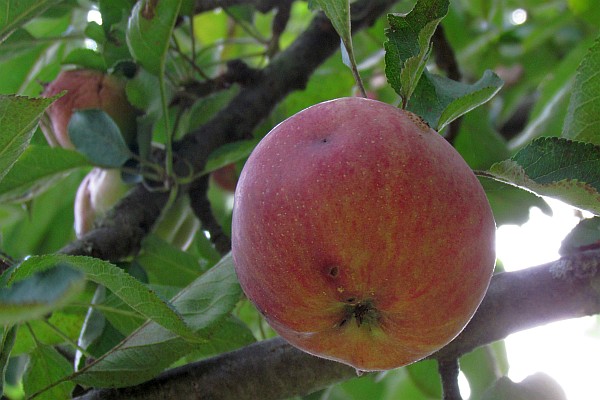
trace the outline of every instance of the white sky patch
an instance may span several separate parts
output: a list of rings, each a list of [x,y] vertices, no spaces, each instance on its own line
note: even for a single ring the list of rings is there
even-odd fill
[[[600,364],[600,324],[597,316],[588,317],[557,322],[511,335],[505,340],[510,364],[509,377],[514,381],[518,382],[537,372],[544,372],[556,380],[565,391],[569,400],[594,400],[600,398],[600,388],[597,383]],[[559,256],[558,251],[563,239],[579,221],[574,209],[563,203],[552,199],[546,199],[553,210],[553,216],[548,216],[536,208],[531,209],[529,221],[522,226],[508,225],[499,227],[497,235],[497,254],[507,271],[514,271],[556,260]]]

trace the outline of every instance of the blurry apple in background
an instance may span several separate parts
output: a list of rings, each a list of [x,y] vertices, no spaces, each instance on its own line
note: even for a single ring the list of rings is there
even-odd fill
[[[127,99],[125,91],[125,80],[96,70],[79,69],[62,71],[55,80],[46,86],[41,96],[51,97],[65,91],[64,95],[53,103],[46,111],[48,119],[42,119],[40,126],[47,140],[51,146],[59,146],[70,149],[74,147],[68,135],[67,127],[74,110],[100,109],[106,112],[115,122],[119,127],[126,143],[130,144],[135,139],[137,110],[131,105]]]
[[[237,184],[238,176],[235,164],[232,163],[225,166],[216,170],[211,173],[211,178],[214,183],[223,190],[229,192],[234,193]]]
[[[477,178],[453,147],[415,115],[378,101],[355,97],[347,97],[314,105],[279,124],[257,146],[244,167],[235,194],[232,237],[234,263],[242,288],[275,330],[293,345],[315,355],[349,364],[359,370],[384,370],[399,367],[421,359],[441,348],[454,338],[470,320],[486,292],[495,264],[495,224],[487,198]]]

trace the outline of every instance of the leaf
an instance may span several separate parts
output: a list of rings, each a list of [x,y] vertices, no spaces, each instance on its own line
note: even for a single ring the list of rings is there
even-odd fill
[[[9,36],[11,35],[14,30],[22,26],[28,21],[39,15],[52,6],[61,2],[61,0],[0,0],[0,10],[4,10],[0,16],[0,45]]]
[[[493,165],[489,171],[492,178],[524,188],[540,195],[557,198],[574,206],[600,215],[600,148],[590,143],[577,142],[561,138],[541,138],[535,140],[529,145],[522,149],[511,158]]]
[[[30,98],[13,95],[0,95],[0,127],[2,127],[2,131],[0,131],[0,181],[2,180],[26,148],[30,141],[40,117],[45,110],[57,97],[49,98]]]
[[[384,44],[385,50],[385,73],[388,81],[396,92],[403,98],[403,103],[406,104],[414,90],[424,69],[431,50],[430,40],[438,24],[448,11],[449,0],[438,0],[430,1],[418,0],[411,12],[406,15],[394,14],[388,14],[388,20],[390,27],[385,32],[387,39]]]
[[[7,369],[11,356],[14,345],[16,340],[18,327],[13,325],[5,325],[2,330],[2,334],[0,338],[0,396],[2,396],[4,391],[5,379]]]
[[[142,241],[142,249],[140,253],[136,258],[136,262],[143,266],[149,276],[150,282],[155,282],[164,285],[169,285],[181,287],[187,285],[201,274],[204,271],[205,265],[200,264],[197,258],[168,243],[155,235],[149,235]]]
[[[600,217],[593,217],[595,218],[582,219],[563,240],[558,253],[562,256],[566,256],[578,253],[590,249],[600,247]]]
[[[66,65],[71,63],[80,67],[102,71],[106,71],[107,67],[106,62],[103,56],[99,53],[90,49],[78,48],[73,50],[62,60],[62,64]]]
[[[563,137],[589,142],[600,145],[600,38],[598,38],[581,63],[578,69],[573,87],[569,106],[563,128]]]
[[[563,390],[560,386],[553,378],[542,372],[529,376],[519,383],[515,383],[507,377],[502,377],[496,381],[494,385],[483,394],[481,400],[566,400],[567,398]]]
[[[91,165],[86,158],[74,151],[61,148],[54,148],[38,145],[31,145],[25,151],[0,183],[0,202],[21,202],[30,200],[40,194],[67,174],[77,168]]]
[[[440,131],[452,121],[491,99],[501,88],[503,84],[502,80],[492,71],[486,70],[482,78],[474,84],[468,84],[452,80],[448,78],[425,71],[407,108],[407,109],[424,118],[433,129]]]
[[[29,362],[23,377],[23,387],[26,394],[30,396],[42,391],[42,392],[34,398],[44,400],[67,399],[71,398],[71,393],[75,386],[74,382],[65,381],[46,390],[45,389],[53,384],[62,380],[73,372],[73,368],[69,362],[56,350],[52,346],[38,345],[29,355]]]
[[[132,308],[149,319],[163,326],[173,332],[189,340],[197,341],[198,339],[195,334],[168,302],[162,299],[146,286],[112,263],[91,257],[79,256],[71,256],[59,254],[35,256],[30,257],[21,263],[10,276],[11,281],[21,279],[36,271],[42,270],[57,264],[61,262],[87,274],[88,279],[106,287]]]
[[[249,156],[258,142],[257,140],[245,140],[243,141],[239,141],[223,145],[210,154],[207,160],[203,173],[208,173],[233,163],[244,159]]]
[[[129,49],[135,60],[141,64],[148,71],[156,76],[160,76],[164,70],[165,63],[173,29],[178,16],[182,1],[180,0],[142,0],[137,2],[133,9],[129,19],[126,34],[126,38]]]
[[[69,303],[82,292],[85,286],[84,275],[64,264],[60,264],[53,268],[38,273],[16,282],[9,286],[0,285],[0,324],[18,323],[40,318],[55,310],[59,309]]]
[[[423,393],[432,398],[442,398],[442,386],[438,371],[437,361],[433,360],[424,360],[410,365],[405,368],[414,383]]]
[[[162,371],[180,358],[197,348],[197,345],[186,341],[154,322],[147,322],[107,354],[74,375],[74,380],[81,384],[100,387],[117,387],[128,386],[148,380]],[[196,331],[196,335],[210,343],[218,333],[224,317],[229,314],[242,295],[234,270],[230,253],[222,259],[218,264],[196,280],[172,299],[172,303],[183,316],[187,323]]]
[[[76,110],[72,116],[68,126],[69,136],[76,149],[87,157],[90,161],[96,165],[108,168],[117,168],[122,166],[132,155],[123,138],[119,128],[112,118],[104,111],[98,109]]]

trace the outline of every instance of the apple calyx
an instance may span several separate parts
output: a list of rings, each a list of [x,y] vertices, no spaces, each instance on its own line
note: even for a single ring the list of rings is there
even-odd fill
[[[362,300],[358,300],[352,297],[347,299],[343,311],[343,317],[339,325],[340,328],[344,326],[350,321],[354,319],[358,328],[364,325],[370,328],[379,325],[380,313],[374,305],[374,301],[370,299]]]

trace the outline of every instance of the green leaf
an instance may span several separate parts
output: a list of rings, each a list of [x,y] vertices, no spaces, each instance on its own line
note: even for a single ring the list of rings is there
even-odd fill
[[[0,10],[4,10],[0,15],[0,44],[18,28],[23,26],[27,22],[47,10],[48,8],[61,2],[61,0],[0,0]]]
[[[600,145],[600,38],[598,38],[583,60],[578,69],[573,87],[570,101],[563,129],[563,137],[589,142]]]
[[[408,105],[407,109],[424,118],[433,129],[440,131],[452,121],[491,99],[501,88],[503,84],[502,80],[492,71],[486,70],[482,78],[474,84],[468,84],[452,80],[448,78],[425,71]]]
[[[71,393],[75,386],[74,382],[65,381],[46,390],[51,385],[62,380],[68,376],[73,372],[73,366],[56,350],[50,346],[38,345],[29,356],[29,362],[23,378],[23,386],[26,394],[30,396],[42,391],[36,398],[44,400],[67,399],[71,398]]]
[[[438,24],[448,12],[449,0],[438,0],[430,1],[418,0],[412,11],[406,15],[394,14],[388,14],[388,20],[390,27],[385,32],[387,39],[384,44],[386,53],[385,58],[385,73],[388,81],[394,89],[403,99],[405,105],[416,87],[431,52],[430,40]]]
[[[577,142],[560,138],[541,138],[534,141],[529,145],[522,149],[510,159],[494,164],[489,171],[492,178],[524,188],[538,194],[557,198],[576,207],[587,210],[596,214],[600,214],[600,147],[589,143]]]
[[[150,282],[181,287],[185,286],[198,277],[205,270],[205,265],[199,263],[198,259],[165,241],[155,235],[149,235],[142,241],[142,249],[136,260],[144,269],[148,273]]]
[[[90,161],[96,165],[108,168],[117,168],[122,166],[132,155],[123,138],[119,128],[112,118],[104,111],[97,109],[87,109],[74,112],[69,123],[68,128],[69,136],[76,149],[87,157]]]
[[[433,398],[442,398],[442,386],[438,371],[437,361],[433,360],[424,360],[407,366],[406,370],[416,386],[425,394]]]
[[[41,320],[32,320],[27,322],[27,327],[21,326],[17,334],[17,341],[13,349],[13,355],[19,355],[32,352],[37,344],[41,343],[45,345],[56,345],[67,344],[66,336],[72,343],[77,342],[82,326],[83,316],[80,314],[72,314],[71,310],[65,309],[65,311],[55,311],[48,317]],[[59,335],[52,327],[58,328],[63,335]],[[86,294],[82,294],[77,299],[78,302]]]
[[[591,248],[597,248],[600,244],[600,217],[593,217],[595,218],[582,219],[578,224],[563,240],[558,253],[562,256],[566,256],[578,253]]]
[[[173,29],[178,16],[182,1],[180,0],[163,0],[159,1],[149,0],[141,0],[136,3],[129,19],[126,34],[126,38],[129,49],[135,60],[141,64],[144,68],[156,76],[160,76],[164,70],[165,63]]]
[[[249,156],[258,142],[257,140],[245,140],[227,144],[220,147],[209,155],[203,173],[208,173],[236,162],[244,159]]]
[[[506,349],[503,341],[498,341],[492,344],[480,347],[471,352],[464,355],[460,358],[460,369],[464,374],[468,381],[471,392],[470,398],[475,399],[479,399],[483,393],[487,389],[499,378],[503,375],[504,365],[507,364],[507,358]]]
[[[62,60],[62,64],[66,65],[71,64],[76,65],[83,68],[93,69],[101,71],[106,71],[107,69],[106,61],[102,55],[96,51],[90,49],[78,48],[73,50]]]
[[[2,129],[0,132],[0,181],[2,180],[26,148],[29,143],[40,118],[45,109],[58,97],[50,98],[30,98],[13,95],[0,95],[0,126]]]
[[[16,341],[18,326],[5,325],[2,330],[2,334],[0,338],[0,396],[2,396],[4,391],[5,378],[7,369],[11,356],[12,350]]]
[[[82,384],[100,387],[115,387],[128,386],[148,380],[162,371],[180,358],[197,348],[197,344],[188,342],[161,326],[153,322],[147,322],[107,354],[74,375],[74,381]],[[172,303],[183,316],[188,324],[195,330],[197,335],[210,343],[218,333],[224,317],[228,315],[239,300],[241,292],[234,270],[230,253],[222,259],[218,264],[196,280],[172,299]]]
[[[156,293],[115,265],[106,261],[90,257],[53,254],[52,255],[36,256],[29,257],[17,267],[9,279],[14,280],[22,279],[32,273],[50,267],[59,263],[67,264],[86,274],[88,279],[105,286],[132,308],[149,319],[163,326],[173,332],[189,340],[199,340],[191,328],[185,323],[180,315],[174,310],[170,304],[156,295]]]
[[[5,324],[22,322],[43,317],[54,310],[60,309],[71,301],[82,292],[85,286],[85,276],[67,265],[62,264],[46,270],[14,283],[9,286],[0,285],[0,324]]]
[[[37,196],[73,170],[82,167],[91,165],[84,156],[74,151],[61,148],[51,148],[46,146],[36,145],[30,145],[17,161],[14,166],[0,183],[0,202],[8,202],[27,201]]]

